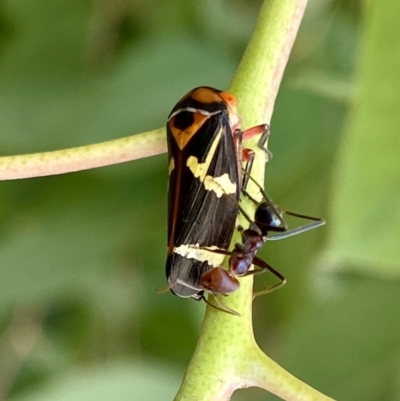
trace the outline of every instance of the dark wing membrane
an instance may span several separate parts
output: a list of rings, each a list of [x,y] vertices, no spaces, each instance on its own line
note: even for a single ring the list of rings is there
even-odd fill
[[[192,138],[182,151],[177,148],[173,138],[170,142],[170,154],[175,160],[175,168],[171,173],[169,186],[169,244],[175,247],[189,244],[204,247],[216,246],[222,249],[228,248],[234,230],[238,209],[237,203],[226,196],[218,197],[214,191],[206,190],[200,179],[195,177],[186,164],[188,157],[195,156],[199,163],[204,163],[214,140],[220,135],[220,139],[213,156],[207,169],[206,175],[217,177],[227,174],[231,182],[236,183],[236,192],[230,196],[238,201],[240,189],[239,171],[237,164],[237,151],[226,114],[219,114],[209,118]],[[170,246],[166,271],[169,282],[174,283],[177,279],[197,288],[200,275],[211,268],[206,262],[200,262],[193,259],[187,259],[173,253]],[[175,283],[172,289],[175,294],[183,297],[194,296],[198,291],[189,288]]]
[[[193,289],[195,288],[199,288],[199,279],[206,271],[211,270],[207,262],[201,262],[194,259],[188,259],[177,254],[173,253],[167,257],[167,272],[169,268],[171,271],[171,275],[169,278],[169,283],[176,283],[171,287],[171,291],[176,295],[183,298],[192,297],[190,298],[200,299],[204,291],[199,289]],[[189,286],[181,284],[175,281],[178,279],[181,280],[189,285]],[[185,275],[179,274],[185,271]],[[172,271],[171,266],[173,266]]]

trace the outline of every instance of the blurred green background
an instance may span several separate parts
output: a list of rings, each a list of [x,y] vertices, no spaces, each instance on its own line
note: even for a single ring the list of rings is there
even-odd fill
[[[400,123],[400,47],[398,37],[399,3],[393,2],[312,0],[309,5],[284,78],[274,112],[269,147],[274,156],[266,171],[266,188],[274,200],[290,210],[326,218],[327,226],[306,234],[265,246],[259,254],[287,277],[288,283],[282,290],[254,301],[255,335],[262,348],[280,364],[311,385],[339,400],[400,401],[400,201],[399,127]],[[0,183],[0,401],[95,400],[172,400],[196,343],[205,308],[201,304],[155,293],[154,288],[165,286],[166,208],[167,165],[166,155],[120,165],[62,176]],[[99,142],[162,126],[172,106],[188,90],[201,84],[227,89],[255,23],[261,1],[252,0],[96,0],[13,0],[0,3],[0,156],[53,150]],[[257,388],[235,392],[232,400],[274,400],[278,399]],[[271,277],[258,275],[255,288],[263,288]]]

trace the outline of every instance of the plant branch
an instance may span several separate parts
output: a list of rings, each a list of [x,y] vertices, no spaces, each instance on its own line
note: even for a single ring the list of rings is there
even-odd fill
[[[156,155],[166,152],[165,128],[155,130],[119,139],[91,145],[61,150],[57,151],[13,156],[0,157],[0,180],[9,180],[29,178],[62,174],[79,171],[121,163]]]
[[[252,326],[252,275],[240,279],[241,289],[223,300],[224,304],[240,313],[240,317],[230,315],[208,307],[197,347],[185,374],[185,378],[174,401],[198,400],[205,401],[228,400],[236,389],[254,386],[263,388],[286,400],[323,401],[331,400],[299,380],[286,371],[269,358],[261,351],[255,341]],[[254,32],[230,89],[238,97],[239,109],[245,128],[270,121],[276,96],[283,74],[307,1],[303,0],[265,0]],[[255,146],[256,141],[245,145],[255,149],[256,158],[251,175],[260,183],[264,182],[265,157],[262,151]],[[244,196],[241,200],[241,205],[251,217],[254,213],[254,206]],[[249,184],[248,191],[255,197],[259,196],[259,191],[256,186]],[[240,235],[235,233],[231,246],[240,241]],[[239,219],[239,223],[245,227],[248,223]]]
[[[251,360],[246,359],[247,363],[246,370],[248,376],[246,384],[256,386],[264,389],[280,397],[285,400],[308,401],[334,401],[333,399],[319,392],[292,375],[267,356],[258,348],[258,354],[256,358]]]
[[[247,47],[237,72],[232,82],[230,89],[240,100],[239,105],[239,110],[243,118],[244,126],[253,126],[265,122],[270,122],[275,101],[286,65],[302,19],[305,9],[308,0],[265,0],[260,12],[260,16],[252,37]]]

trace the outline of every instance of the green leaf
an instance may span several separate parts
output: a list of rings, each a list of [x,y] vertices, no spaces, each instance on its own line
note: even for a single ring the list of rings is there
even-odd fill
[[[338,159],[332,201],[332,217],[328,219],[331,230],[325,264],[334,269],[344,268],[379,276],[400,278],[400,249],[399,245],[400,231],[400,164],[399,160],[400,138],[398,130],[400,123],[400,82],[399,78],[400,64],[400,43],[398,39],[398,20],[400,13],[400,3],[394,2],[377,3],[370,1],[366,10],[365,32],[358,79],[358,89],[349,118],[346,134],[338,151]]]
[[[324,295],[325,302],[318,303],[315,297],[298,320],[290,328],[285,351],[286,357],[285,366],[312,385],[317,383],[320,390],[327,392],[337,400],[362,400],[366,401],[391,400],[390,396],[397,385],[398,358],[400,354],[400,340],[398,334],[400,323],[400,316],[398,306],[400,283],[368,277],[357,277],[347,274],[326,276],[324,282],[320,283],[319,288]]]

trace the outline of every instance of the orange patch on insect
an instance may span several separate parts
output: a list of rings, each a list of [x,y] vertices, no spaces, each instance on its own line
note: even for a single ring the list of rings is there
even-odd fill
[[[199,87],[191,92],[190,95],[191,98],[197,101],[205,104],[216,103],[221,103],[222,99],[225,103],[225,100],[221,97],[221,93],[224,93],[215,89],[206,87]]]
[[[194,121],[187,127],[185,129],[177,128],[174,123],[178,115],[171,118],[169,122],[168,122],[170,130],[180,150],[183,150],[190,140],[198,131],[202,126],[210,117],[210,116],[197,113],[193,113]]]

